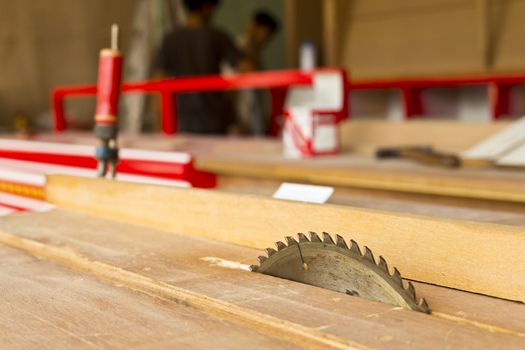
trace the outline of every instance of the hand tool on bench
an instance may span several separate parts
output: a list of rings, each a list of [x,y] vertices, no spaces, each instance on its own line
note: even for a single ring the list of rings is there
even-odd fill
[[[445,153],[434,150],[431,146],[409,146],[405,147],[387,147],[381,148],[376,151],[376,158],[381,159],[402,158],[414,160],[418,162],[430,165],[452,168],[457,168],[462,166],[462,159],[456,155]]]
[[[290,236],[286,237],[287,244],[280,241],[276,242],[277,250],[270,248],[266,249],[267,256],[259,256],[260,266],[251,265],[252,271],[324,288],[343,293],[406,308],[429,314],[430,310],[425,299],[417,300],[414,286],[410,281],[405,288],[399,271],[394,266],[392,275],[384,258],[380,256],[377,263],[371,250],[365,246],[363,254],[357,243],[352,240],[349,248],[343,237],[336,235],[335,242],[329,233],[323,233],[322,239],[315,232],[310,232],[310,239],[302,233],[298,233],[298,241]]]
[[[119,160],[117,143],[118,129],[118,109],[122,71],[122,55],[118,48],[119,29],[117,25],[112,25],[111,30],[111,48],[103,49],[100,52],[97,91],[97,100],[95,118],[95,126],[94,131],[96,136],[101,142],[100,146],[96,148],[96,158],[98,162],[97,172],[99,177],[105,177],[108,171],[109,166],[112,179],[116,174],[116,166]]]

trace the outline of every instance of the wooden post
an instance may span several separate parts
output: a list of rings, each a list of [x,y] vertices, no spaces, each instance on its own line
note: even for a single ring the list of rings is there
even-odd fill
[[[337,39],[339,35],[338,10],[338,0],[324,0],[323,5],[323,24],[324,54],[325,64],[329,66],[334,66],[340,64],[338,59],[339,55],[338,41]]]

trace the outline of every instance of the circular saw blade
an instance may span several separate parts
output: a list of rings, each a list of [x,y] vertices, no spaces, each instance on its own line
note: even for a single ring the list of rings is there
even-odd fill
[[[385,260],[381,255],[376,263],[371,250],[365,246],[363,254],[358,244],[352,240],[349,247],[341,236],[337,235],[335,242],[328,233],[323,233],[322,240],[315,232],[310,232],[310,239],[300,232],[298,236],[298,241],[292,237],[286,237],[287,244],[280,241],[276,243],[277,250],[270,248],[266,249],[267,256],[259,256],[260,266],[251,266],[252,271],[332,290],[426,313],[431,312],[424,298],[417,301],[414,287],[412,283],[408,282],[406,288],[397,268],[393,268],[392,275]]]

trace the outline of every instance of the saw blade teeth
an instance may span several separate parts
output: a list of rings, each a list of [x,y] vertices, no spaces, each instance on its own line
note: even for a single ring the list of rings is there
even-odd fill
[[[409,293],[413,300],[416,300],[416,296],[415,289],[412,283],[409,281],[406,289],[408,293]]]
[[[266,248],[265,250],[268,256],[269,257],[270,257],[276,253],[277,251],[274,249],[270,248]]]
[[[306,242],[310,242],[310,241],[304,233],[298,233],[297,235],[300,243]]]
[[[362,255],[361,251],[357,242],[353,240],[351,240],[351,246],[350,250],[356,254],[360,255],[360,256]]]
[[[343,237],[337,234],[336,237],[336,245],[342,248],[348,249],[348,247]]]
[[[302,270],[309,270],[309,266],[304,261],[303,254],[316,254],[322,258],[323,250],[327,252],[329,258],[331,254],[337,253],[349,257],[352,264],[362,264],[358,269],[364,269],[363,279],[369,277],[373,280],[378,278],[389,283],[381,288],[386,289],[388,287],[389,291],[378,292],[374,295],[368,297],[372,300],[391,300],[385,302],[409,308],[413,310],[429,314],[431,313],[425,298],[417,299],[414,284],[409,280],[404,281],[398,269],[392,266],[392,274],[384,257],[379,255],[376,260],[372,251],[369,247],[363,245],[361,249],[358,243],[351,239],[348,245],[344,238],[337,233],[333,239],[329,233],[325,232],[321,235],[314,232],[309,232],[309,238],[303,233],[297,233],[297,238],[286,236],[284,240],[275,242],[276,249],[269,248],[265,249],[267,256],[258,256],[259,265],[249,265],[249,271],[280,277],[283,272],[288,273],[288,264],[282,263],[290,258],[297,259],[296,255],[290,254],[296,249],[302,260]],[[359,296],[358,291],[347,289],[347,294]],[[341,291],[330,286],[324,286],[324,288]],[[399,298],[403,299],[404,303],[399,302]],[[290,246],[298,246],[289,250]],[[310,284],[299,279],[297,281]],[[351,281],[342,281],[347,283]]]
[[[430,313],[430,310],[428,304],[424,298],[421,298],[418,303],[420,310],[426,313]]]
[[[277,248],[278,251],[285,249],[287,247],[286,244],[285,244],[281,241],[277,241],[275,244]]]
[[[392,277],[396,283],[397,282],[399,285],[403,286],[400,272],[399,271],[395,266],[393,272]]]
[[[310,231],[309,233],[310,237],[310,241],[313,242],[322,242],[320,238],[316,232],[314,232]]]
[[[365,249],[364,258],[369,261],[373,263],[374,264],[376,264],[372,251],[366,246],[364,247]]]
[[[289,236],[287,236],[286,239],[288,246],[297,245],[298,245],[298,243],[293,237]]]
[[[335,244],[335,243],[329,233],[325,232],[323,232],[323,243],[328,244],[336,245]]]
[[[386,272],[389,273],[388,265],[385,259],[381,256],[380,255],[378,266]]]

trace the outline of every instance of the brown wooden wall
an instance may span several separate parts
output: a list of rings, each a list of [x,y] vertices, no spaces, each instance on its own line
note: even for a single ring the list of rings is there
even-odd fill
[[[332,52],[325,52],[325,56],[335,55],[334,63],[341,64],[350,69],[356,78],[375,78],[426,75],[457,74],[497,71],[520,71],[525,69],[525,1],[521,0],[413,0],[394,1],[389,0],[325,0],[325,9],[335,5],[331,15],[325,15],[325,41],[330,39],[330,23],[337,28],[334,40],[336,44]]]
[[[135,7],[135,0],[0,0],[0,127],[9,128],[16,113],[21,113],[33,117],[48,110],[49,102],[49,94],[52,88],[57,85],[85,83],[96,81],[99,48],[108,45],[110,24],[114,22],[119,23],[124,31],[128,31]]]

